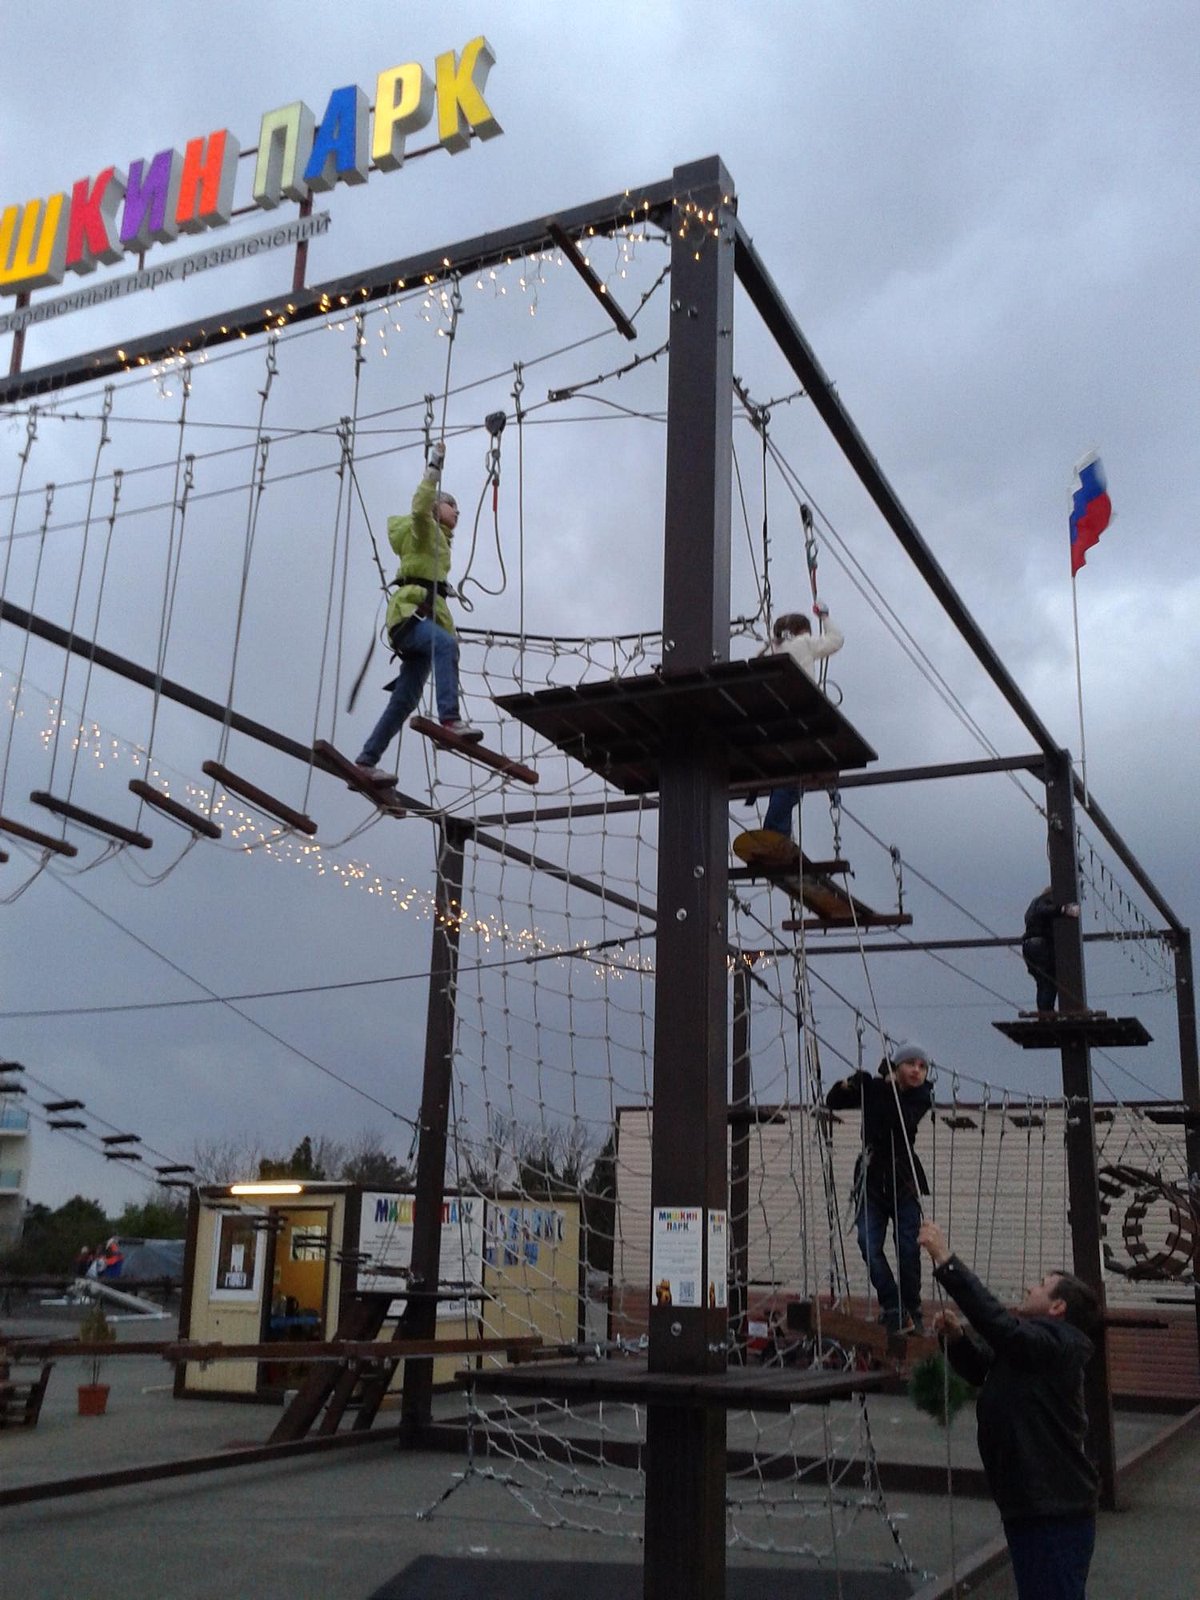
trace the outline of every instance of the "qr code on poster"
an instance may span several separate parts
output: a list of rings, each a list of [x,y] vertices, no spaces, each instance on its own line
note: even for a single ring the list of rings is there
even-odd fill
[[[679,1284],[679,1304],[686,1306],[695,1305],[697,1301],[696,1285],[695,1280],[681,1280]]]

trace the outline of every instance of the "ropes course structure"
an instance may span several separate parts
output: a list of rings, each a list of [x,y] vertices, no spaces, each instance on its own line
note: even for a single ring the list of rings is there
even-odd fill
[[[883,956],[918,955],[1009,1014],[1020,943],[953,895],[899,843],[905,810],[883,811],[857,790],[975,776],[1016,791],[1026,842],[1046,837],[1055,896],[1091,919],[1056,932],[1060,1011],[1002,1025],[1017,1044],[1061,1052],[1061,1095],[966,1072],[934,1056],[934,1110],[904,1159],[927,1166],[935,1213],[1000,1294],[1067,1261],[1121,1308],[1149,1281],[1195,1286],[1199,1099],[1188,935],[979,631],[857,433],[738,222],[725,169],[709,161],[569,216],[515,230],[300,294],[279,308],[0,383],[13,426],[2,608],[4,898],[96,868],[148,889],[210,869],[303,867],[311,902],[335,887],[429,924],[429,962],[401,977],[428,991],[421,1081],[388,1093],[299,1049],[296,1060],[401,1124],[416,1166],[412,1255],[397,1302],[396,1338],[492,1340],[463,1374],[465,1470],[427,1515],[443,1515],[485,1478],[552,1525],[644,1540],[647,1594],[713,1593],[727,1553],[831,1568],[911,1575],[917,1567],[886,1498],[870,1397],[914,1352],[882,1331],[847,1212],[862,1120],[824,1104],[833,1081],[887,1059],[907,1035],[903,996],[882,978]],[[466,513],[454,557],[463,717],[484,734],[470,749],[420,722],[404,733],[393,781],[373,788],[343,753],[374,719],[378,651],[354,670],[393,583],[377,532],[441,444]],[[888,772],[842,708],[870,729],[872,710],[849,663],[844,685],[764,650],[787,595],[808,591],[823,632],[822,590],[846,588],[978,756]],[[792,461],[822,424],[1035,748],[1006,756],[947,668],[902,620],[863,557]],[[661,581],[635,528],[579,595],[567,571],[597,509],[540,501],[549,442],[636,427],[666,434],[666,527]],[[1146,1029],[1088,1006],[1084,941],[1132,960],[1179,1007],[1181,1101],[1119,1098],[1091,1059]],[[795,785],[799,840],[784,866],[729,863],[748,805]],[[734,277],[766,329],[769,357],[748,337],[746,370],[788,369],[780,396],[762,403],[732,369]],[[403,1365],[403,1418],[413,1443],[433,1430],[434,1363],[421,1359]],[[1115,1482],[1109,1373],[1101,1358],[1088,1396],[1107,1492]],[[633,313],[580,338],[574,272]],[[442,1256],[446,1197],[477,1201],[481,1240]],[[623,507],[644,503],[584,441],[571,458]],[[26,821],[16,775],[59,802],[57,835]],[[631,331],[655,348],[610,363],[589,345]],[[930,912],[964,918],[971,937],[922,938]],[[528,1338],[555,1360],[511,1362],[494,1343]],[[485,311],[498,320],[510,359],[497,363],[478,330]],[[196,1002],[244,1009],[255,998],[203,986]],[[757,440],[757,475],[738,461],[741,428]],[[139,802],[130,824],[106,821],[129,790]],[[993,951],[965,971],[951,951]]]

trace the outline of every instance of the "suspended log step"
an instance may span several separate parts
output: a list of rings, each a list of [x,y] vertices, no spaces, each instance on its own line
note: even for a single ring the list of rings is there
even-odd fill
[[[912,916],[901,912],[879,913],[857,899],[830,875],[830,870],[848,872],[848,864],[842,861],[814,862],[802,854],[791,839],[769,828],[744,831],[733,841],[732,850],[746,865],[729,869],[730,881],[766,881],[779,887],[813,913],[813,920],[785,920],[781,925],[784,931],[824,931],[830,929],[893,927],[910,925]]]
[[[1111,1017],[1104,1011],[1080,1011],[1076,1012],[1056,1012],[993,1022],[993,1027],[1026,1050],[1059,1048],[1066,1044],[1084,1044],[1099,1048],[1127,1046],[1146,1046],[1153,1038],[1138,1019],[1130,1017]]]
[[[29,797],[31,803],[38,805],[63,818],[95,831],[103,833],[123,843],[142,849],[151,849],[154,841],[145,834],[109,820],[44,791],[32,791]]]
[[[440,747],[486,766],[506,776],[532,786],[538,784],[539,776],[535,770],[477,742],[465,739],[449,731],[438,722],[420,716],[410,719],[410,727]]]
[[[222,784],[226,790],[237,795],[295,830],[311,836],[317,833],[317,824],[314,820],[232,771],[222,763],[206,759],[202,764],[202,771]]]
[[[347,788],[367,797],[389,817],[406,817],[408,813],[392,793],[396,785],[395,778],[389,783],[373,783],[363,776],[363,769],[326,739],[313,739],[313,753],[317,766],[343,780]]]
[[[219,825],[193,811],[189,807],[154,788],[141,778],[128,781],[129,790],[147,804],[193,831],[205,837],[219,840],[222,836],[222,830]]]
[[[58,839],[40,832],[16,821],[0,816],[0,832],[4,832],[56,854],[72,858],[78,855],[78,848],[62,839]]]

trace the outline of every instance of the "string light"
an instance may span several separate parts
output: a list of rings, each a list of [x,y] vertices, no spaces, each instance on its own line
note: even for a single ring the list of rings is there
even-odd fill
[[[535,927],[516,927],[492,915],[479,916],[469,907],[453,901],[449,915],[439,911],[436,897],[430,891],[381,874],[367,861],[341,859],[314,840],[263,824],[262,819],[243,809],[226,792],[169,771],[156,761],[148,762],[145,749],[91,721],[77,724],[71,744],[100,771],[130,765],[169,798],[183,799],[199,818],[210,816],[221,825],[234,850],[241,854],[259,853],[282,864],[297,865],[346,889],[359,889],[389,908],[475,937],[487,951],[495,945],[516,955],[570,961],[581,953],[578,947],[554,942]],[[26,683],[22,695],[22,706],[31,694],[41,694],[47,705],[46,718],[36,736],[45,750],[69,723],[57,700]],[[594,965],[595,976],[650,972],[646,958],[636,953]],[[10,707],[15,693],[12,669],[0,669]]]

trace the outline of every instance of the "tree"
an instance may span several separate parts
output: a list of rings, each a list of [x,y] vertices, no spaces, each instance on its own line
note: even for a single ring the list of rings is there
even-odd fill
[[[416,1176],[408,1165],[398,1160],[386,1150],[378,1134],[365,1129],[347,1148],[337,1168],[338,1177],[344,1181],[371,1187],[412,1187]]]
[[[62,1274],[71,1270],[81,1249],[101,1245],[115,1231],[99,1202],[76,1195],[54,1211],[40,1205],[31,1205],[27,1211],[22,1239],[3,1259],[4,1270],[20,1274]]]
[[[327,1177],[326,1171],[314,1151],[312,1137],[305,1135],[289,1157],[283,1160],[264,1158],[259,1161],[258,1178],[262,1180],[295,1178],[319,1181]]]
[[[616,1134],[614,1129],[609,1136],[596,1159],[584,1186],[581,1201],[581,1220],[586,1258],[589,1267],[611,1275],[613,1270],[616,1210]]]
[[[183,1202],[169,1199],[152,1199],[141,1205],[128,1204],[115,1223],[114,1232],[124,1237],[148,1239],[178,1239],[186,1236],[187,1208]]]
[[[262,1159],[262,1144],[256,1139],[234,1139],[195,1141],[190,1164],[195,1168],[195,1182],[199,1185],[223,1185],[253,1177],[258,1170]]]

